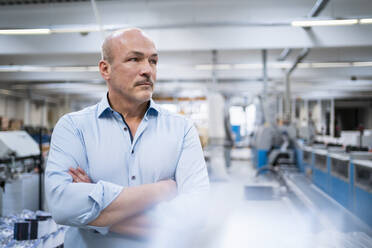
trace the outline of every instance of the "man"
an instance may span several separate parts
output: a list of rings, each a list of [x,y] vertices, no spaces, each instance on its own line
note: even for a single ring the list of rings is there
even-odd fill
[[[161,212],[159,204],[165,201],[177,201],[180,197],[189,196],[208,191],[209,185],[208,177],[202,151],[196,130],[192,123],[181,116],[168,113],[151,100],[154,87],[158,57],[154,42],[139,29],[128,29],[115,32],[107,37],[102,46],[102,58],[99,64],[99,70],[108,87],[108,94],[97,104],[77,112],[65,115],[57,123],[52,136],[51,146],[46,171],[45,186],[48,205],[53,216],[57,223],[71,226],[66,234],[64,247],[145,247],[145,242],[137,237],[146,237],[154,231],[148,216],[155,208]]]

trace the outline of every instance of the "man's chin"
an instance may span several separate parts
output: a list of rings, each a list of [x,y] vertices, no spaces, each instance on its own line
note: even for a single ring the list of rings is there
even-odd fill
[[[142,92],[142,94],[141,94],[136,98],[142,102],[146,102],[150,100],[152,98],[153,92],[151,91],[152,92],[148,91],[150,92]]]

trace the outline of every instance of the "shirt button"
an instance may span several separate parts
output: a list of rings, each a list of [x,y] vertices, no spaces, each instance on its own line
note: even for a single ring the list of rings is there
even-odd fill
[[[134,180],[137,178],[134,176],[132,176],[131,179]]]
[[[124,131],[127,131],[127,127],[124,127]]]

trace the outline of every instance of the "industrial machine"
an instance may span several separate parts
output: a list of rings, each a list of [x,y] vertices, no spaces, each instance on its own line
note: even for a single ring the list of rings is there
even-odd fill
[[[1,212],[2,215],[6,215],[20,212],[24,209],[37,210],[41,209],[42,195],[41,191],[42,179],[42,157],[39,146],[26,131],[4,131],[0,133],[0,182],[2,187],[0,200]]]

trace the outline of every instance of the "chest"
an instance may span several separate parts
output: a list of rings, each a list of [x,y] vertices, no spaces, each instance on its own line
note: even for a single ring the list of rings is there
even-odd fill
[[[148,123],[144,125],[139,125],[132,142],[129,131],[125,129],[126,125],[121,125],[114,122],[108,122],[100,124],[99,130],[86,130],[83,133],[86,150],[89,175],[91,179],[95,182],[103,180],[125,186],[133,186],[147,183],[151,183],[174,177],[183,142],[183,136],[175,130]]]

